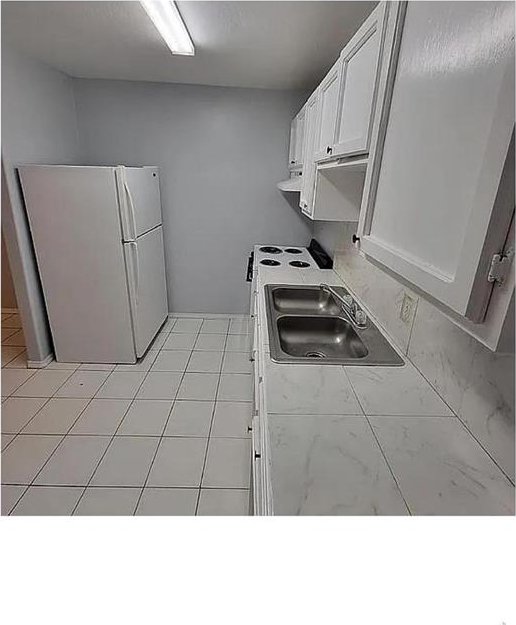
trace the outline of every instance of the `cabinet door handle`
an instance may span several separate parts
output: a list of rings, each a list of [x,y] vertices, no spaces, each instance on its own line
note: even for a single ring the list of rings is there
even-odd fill
[[[252,253],[249,257],[248,261],[247,270],[246,281],[248,282],[252,282],[253,267],[254,253]]]
[[[332,154],[332,147],[330,146],[328,146],[326,151],[328,155],[329,154]]]
[[[291,160],[290,163],[291,164],[295,164],[295,160]]]
[[[352,242],[355,243],[360,242],[360,239],[355,233],[352,237]]]

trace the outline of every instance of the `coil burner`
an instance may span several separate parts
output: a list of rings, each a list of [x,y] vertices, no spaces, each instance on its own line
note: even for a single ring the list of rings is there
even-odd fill
[[[281,254],[282,250],[279,248],[272,246],[266,246],[259,248],[259,251],[269,254]]]

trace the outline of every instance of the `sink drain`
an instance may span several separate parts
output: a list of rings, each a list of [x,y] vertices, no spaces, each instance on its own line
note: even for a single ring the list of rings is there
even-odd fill
[[[326,355],[322,352],[314,351],[310,351],[305,354],[305,357],[314,358],[326,358]]]

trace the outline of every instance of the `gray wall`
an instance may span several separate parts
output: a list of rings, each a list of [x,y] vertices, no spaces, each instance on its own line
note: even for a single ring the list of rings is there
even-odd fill
[[[334,258],[336,252],[341,242],[342,228],[341,224],[337,222],[317,221],[313,221],[313,235],[331,257]]]
[[[2,309],[10,308],[15,309],[17,308],[17,304],[9,261],[6,250],[4,238],[2,232],[1,243],[1,303]]]
[[[302,245],[309,241],[311,225],[276,187],[278,181],[288,177],[287,167],[290,120],[306,99],[306,93],[115,81],[79,80],[74,82],[82,160],[89,164],[158,165],[161,170],[161,185],[170,311],[178,312],[245,313],[248,309],[248,287],[244,281],[248,254],[255,242]]]
[[[19,54],[4,44],[2,48],[2,224],[19,307],[26,338],[29,360],[42,360],[51,353],[51,343],[40,285],[32,251],[32,245],[15,168],[22,163],[75,163],[78,155],[78,139],[72,81],[63,74]]]

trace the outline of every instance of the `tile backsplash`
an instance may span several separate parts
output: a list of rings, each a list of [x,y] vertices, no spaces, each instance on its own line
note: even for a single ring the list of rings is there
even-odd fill
[[[515,472],[514,369],[514,354],[495,354],[452,322],[436,308],[391,276],[361,256],[351,242],[351,238],[356,229],[356,224],[320,222],[314,225],[314,236],[334,258],[334,269],[369,309],[386,331],[420,371],[510,478],[514,481]]]

